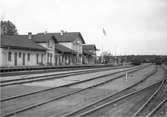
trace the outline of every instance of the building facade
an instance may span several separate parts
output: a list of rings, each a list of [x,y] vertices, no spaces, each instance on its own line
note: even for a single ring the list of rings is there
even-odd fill
[[[42,47],[43,46],[38,45],[32,41],[28,39],[28,36],[22,35],[16,35],[14,36],[3,36],[1,37],[0,54],[0,67],[4,67],[21,66],[35,66],[39,65],[40,61],[42,63],[44,58],[43,55],[45,55],[46,51],[46,48]]]
[[[44,55],[43,65],[47,65],[51,66],[55,65],[55,54],[56,56],[55,50],[55,46],[57,42],[55,38],[53,36],[42,33],[35,35],[31,35],[33,34],[29,33],[29,38],[30,36],[29,40],[30,39],[36,43],[37,44],[45,48],[46,48],[46,53]]]
[[[97,49],[95,45],[93,44],[84,44],[83,47],[83,56],[84,54],[83,59],[83,64],[95,64],[97,59],[96,53]]]
[[[36,34],[28,33],[28,35],[20,35],[6,36],[2,36],[2,40],[0,48],[0,67],[23,66],[51,66],[70,65],[74,65],[86,63],[87,64],[94,64],[96,60],[96,49],[95,45],[85,45],[85,42],[80,32],[61,32],[59,33],[42,33]]]
[[[68,61],[70,61],[70,64],[82,64],[82,58],[83,52],[82,45],[86,43],[85,42],[80,32],[61,32],[59,33],[55,33],[53,34],[57,40],[60,45],[64,46],[70,50],[71,52],[70,51],[71,56],[70,56]]]
[[[47,48],[47,54],[51,55],[50,58],[51,58],[51,62],[49,62],[49,65],[69,65],[82,64],[82,56],[83,52],[82,48],[82,44],[85,44],[85,42],[80,32],[62,32],[58,33],[40,33],[36,35],[32,35],[32,40],[42,46],[46,48]],[[46,56],[47,60],[46,61],[48,64],[49,56]]]

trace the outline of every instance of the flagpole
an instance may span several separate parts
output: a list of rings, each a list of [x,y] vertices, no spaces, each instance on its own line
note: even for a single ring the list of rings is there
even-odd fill
[[[101,42],[102,51],[101,56],[102,56],[101,61],[103,64],[103,45],[101,40]]]
[[[115,42],[115,64],[116,66],[118,62],[117,58],[118,60],[117,55],[117,44]]]
[[[103,44],[101,40],[102,52],[102,64],[104,62],[104,58],[103,53],[104,55],[103,50]],[[102,30],[103,36],[104,40],[106,36],[106,30],[103,28]]]
[[[1,20],[0,22],[0,39],[1,39]],[[0,40],[0,44],[1,44],[1,40]]]
[[[101,47],[102,51],[101,49],[102,53],[101,51],[101,58],[102,56],[101,61],[102,65],[103,63],[103,39],[101,39]],[[103,37],[104,39],[104,36]]]
[[[103,55],[103,43],[102,43],[104,38],[106,34],[105,29],[104,31],[104,27],[102,30],[103,34],[103,40],[102,38],[101,43],[102,52],[101,56],[102,56],[101,60],[102,64],[104,62]]]

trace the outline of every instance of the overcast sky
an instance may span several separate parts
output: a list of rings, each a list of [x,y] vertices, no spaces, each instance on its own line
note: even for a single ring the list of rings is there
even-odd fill
[[[96,44],[97,48],[109,51],[113,54],[125,55],[130,54],[163,54],[167,55],[167,0],[0,0],[0,9],[1,19],[5,20],[9,20],[13,22],[16,26],[18,30],[19,34],[27,34],[28,32],[37,33],[46,31],[49,32],[59,32],[60,30],[64,30],[68,32],[81,32],[86,42],[92,44]],[[102,29],[105,29],[107,35],[103,35]]]

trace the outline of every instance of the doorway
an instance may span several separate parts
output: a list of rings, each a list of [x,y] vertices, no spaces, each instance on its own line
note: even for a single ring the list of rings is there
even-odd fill
[[[17,66],[17,53],[15,51],[14,58],[14,65]]]
[[[23,65],[25,65],[25,53],[23,53]]]

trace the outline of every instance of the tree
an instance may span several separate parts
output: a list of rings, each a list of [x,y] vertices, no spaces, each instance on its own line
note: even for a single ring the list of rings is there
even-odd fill
[[[1,34],[4,35],[17,35],[18,34],[17,31],[16,26],[10,21],[1,21]]]

